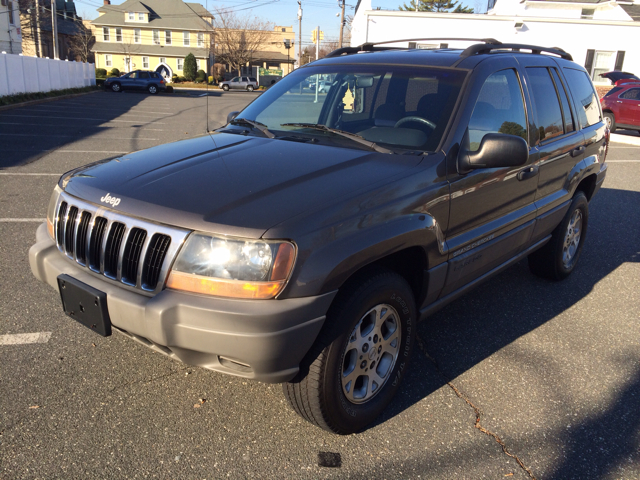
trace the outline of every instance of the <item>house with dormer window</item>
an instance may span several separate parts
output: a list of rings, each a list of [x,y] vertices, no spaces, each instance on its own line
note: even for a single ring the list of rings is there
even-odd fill
[[[96,68],[112,69],[117,67],[122,73],[138,69],[159,71],[169,79],[174,75],[183,75],[184,58],[190,53],[194,54],[199,69],[210,71],[209,63],[213,16],[200,3],[190,3],[179,0],[128,0],[119,5],[111,5],[109,0],[104,0],[104,5],[98,9],[100,16],[92,22],[96,42],[92,50],[95,54]]]

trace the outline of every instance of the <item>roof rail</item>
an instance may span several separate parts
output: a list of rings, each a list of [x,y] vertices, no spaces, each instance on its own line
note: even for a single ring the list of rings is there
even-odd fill
[[[464,41],[483,42],[484,44],[499,45],[502,43],[497,40],[492,38],[479,39],[475,38],[413,38],[409,39],[404,39],[379,42],[368,42],[356,47],[344,47],[333,51],[323,58],[328,58],[340,56],[346,54],[348,55],[360,52],[364,52],[379,51],[395,49],[407,49],[404,47],[389,47],[375,48],[375,46],[393,43],[397,43],[423,41],[442,41],[446,40],[451,41]]]
[[[567,60],[573,61],[572,56],[564,50],[558,47],[548,48],[533,45],[519,44],[505,44],[501,43],[493,44],[490,43],[486,44],[476,44],[469,47],[461,53],[461,59],[474,55],[485,53],[489,53],[494,50],[499,50],[510,49],[516,52],[520,51],[522,49],[530,50],[534,54],[540,54],[544,52],[553,54]]]

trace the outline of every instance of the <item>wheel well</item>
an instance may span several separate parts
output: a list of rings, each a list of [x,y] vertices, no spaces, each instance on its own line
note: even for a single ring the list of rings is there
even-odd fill
[[[588,201],[590,201],[596,186],[596,174],[591,174],[582,180],[577,187],[575,192],[582,191],[586,196]]]
[[[394,272],[402,276],[408,283],[414,295],[417,305],[421,304],[426,293],[426,289],[424,283],[424,272],[427,268],[427,261],[425,251],[419,247],[411,247],[379,259],[363,267],[354,273],[342,284],[341,288],[350,283],[359,281],[369,273],[372,269],[383,268]]]

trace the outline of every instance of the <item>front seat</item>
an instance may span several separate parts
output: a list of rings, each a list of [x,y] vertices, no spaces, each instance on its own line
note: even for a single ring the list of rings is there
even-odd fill
[[[379,106],[374,113],[374,126],[394,127],[398,120],[399,120],[405,116],[405,112],[403,107],[397,104],[386,103]]]

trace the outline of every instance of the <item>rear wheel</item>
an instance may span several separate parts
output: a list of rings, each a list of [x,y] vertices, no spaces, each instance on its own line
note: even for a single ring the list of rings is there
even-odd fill
[[[148,92],[151,94],[156,94],[158,93],[158,89],[156,85],[151,84],[151,85],[148,86]]]
[[[255,88],[251,85],[248,85],[247,87],[247,91],[252,92],[254,89]]]
[[[118,83],[113,83],[111,87],[112,91],[115,92],[120,92],[121,90],[121,85]]]
[[[581,190],[575,194],[569,209],[562,221],[555,229],[550,240],[545,246],[528,256],[529,269],[536,275],[553,280],[562,280],[571,274],[577,264],[586,237],[589,213],[587,198]]]
[[[609,112],[605,112],[604,115],[605,122],[606,124],[609,128],[611,133],[614,133],[616,130],[615,116],[613,113]]]
[[[308,421],[324,429],[341,434],[353,433],[361,430],[377,418],[394,397],[406,372],[414,341],[416,310],[412,291],[404,278],[395,273],[384,270],[375,270],[359,281],[351,284],[341,291],[328,313],[326,323],[314,346],[302,363],[299,374],[290,382],[283,385],[284,394],[295,411]]]

